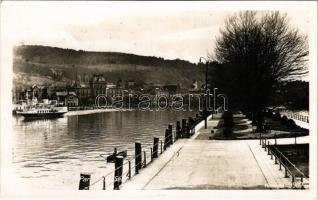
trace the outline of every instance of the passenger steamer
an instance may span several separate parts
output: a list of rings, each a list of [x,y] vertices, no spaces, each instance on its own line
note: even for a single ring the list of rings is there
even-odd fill
[[[58,117],[68,112],[68,111],[67,107],[63,106],[52,106],[40,107],[28,106],[20,110],[16,110],[16,114],[19,115],[21,115],[28,118],[30,117],[41,118],[45,118]]]

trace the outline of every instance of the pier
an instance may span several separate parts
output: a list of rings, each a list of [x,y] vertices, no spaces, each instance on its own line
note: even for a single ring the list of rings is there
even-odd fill
[[[140,174],[124,184],[120,190],[135,190],[178,189],[290,189],[295,187],[295,181],[293,176],[286,177],[286,173],[281,169],[281,165],[266,151],[265,152],[260,140],[211,140],[199,138],[203,135],[207,135],[219,122],[219,117],[217,114],[212,120],[211,116],[208,121],[208,128],[200,127],[190,139],[179,140],[146,168],[142,170]],[[279,144],[294,143],[294,138],[278,139]],[[297,143],[308,143],[308,137],[298,138]],[[301,179],[303,186],[308,188],[308,179]],[[274,139],[270,139],[271,143],[274,143]]]

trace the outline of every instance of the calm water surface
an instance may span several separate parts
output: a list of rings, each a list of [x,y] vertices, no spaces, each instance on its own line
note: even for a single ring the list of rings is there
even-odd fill
[[[102,176],[113,170],[113,164],[106,164],[104,160],[98,155],[112,153],[114,147],[121,149],[127,149],[130,157],[134,155],[134,143],[137,141],[142,143],[142,147],[149,152],[155,135],[163,140],[165,130],[170,122],[175,126],[175,121],[192,116],[195,116],[196,112],[183,111],[127,111],[123,112],[108,112],[85,115],[67,116],[62,118],[41,120],[26,121],[21,117],[13,117],[14,131],[13,154],[14,169],[15,173],[21,178],[22,182],[35,189],[70,189],[74,190],[78,189],[79,176],[81,172],[87,172],[92,173],[92,182],[99,179]],[[101,190],[102,184],[103,183],[99,182],[90,188],[93,189]],[[110,176],[108,182],[114,177]]]

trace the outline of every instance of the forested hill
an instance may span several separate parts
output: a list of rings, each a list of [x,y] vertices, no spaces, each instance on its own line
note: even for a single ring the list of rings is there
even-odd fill
[[[96,73],[103,74],[109,82],[115,82],[119,79],[124,80],[133,79],[141,84],[179,84],[185,87],[190,86],[194,80],[203,81],[203,69],[197,65],[180,59],[168,60],[159,57],[149,56],[145,56],[114,52],[93,52],[80,50],[66,49],[45,46],[29,45],[15,46],[14,53],[14,57],[13,70],[15,74],[14,81],[15,85],[30,85],[35,83],[45,85],[50,85],[54,83],[66,84],[75,79],[75,72],[80,76],[96,74]]]
[[[23,45],[15,48],[14,52],[16,56],[21,57],[28,61],[35,62],[55,64],[78,64],[82,65],[115,64],[129,64],[149,66],[172,67],[194,67],[195,65],[187,61],[182,60],[178,59],[172,60],[166,60],[160,57],[148,56],[143,56],[131,54],[122,53],[114,52],[94,52],[79,50],[57,48],[57,47],[40,46],[30,45]]]

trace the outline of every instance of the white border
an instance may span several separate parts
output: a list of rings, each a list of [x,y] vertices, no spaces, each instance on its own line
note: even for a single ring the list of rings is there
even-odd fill
[[[190,199],[210,199],[211,197],[219,199],[225,197],[246,199],[246,197],[262,199],[285,198],[308,198],[312,199],[317,197],[317,104],[317,2],[313,1],[309,2],[287,2],[289,1],[279,2],[262,1],[254,2],[240,2],[237,1],[233,2],[117,2],[113,4],[124,5],[133,4],[135,9],[149,9],[154,7],[150,4],[156,3],[158,9],[173,10],[176,8],[183,10],[189,10],[193,9],[226,11],[233,10],[249,9],[258,10],[277,10],[302,9],[311,7],[310,11],[311,21],[309,37],[310,45],[310,60],[309,64],[310,74],[310,135],[311,139],[310,150],[310,190],[301,191],[281,190],[275,190],[271,191],[267,190],[243,190],[217,190],[183,191],[138,191],[132,192],[127,191],[123,192],[119,191],[111,192],[99,191],[101,192],[89,191],[55,191],[42,193],[33,191],[15,191],[12,187],[15,183],[11,182],[12,178],[10,163],[11,163],[11,146],[12,136],[11,109],[12,105],[11,100],[12,76],[12,48],[13,44],[1,35],[1,55],[0,59],[1,65],[1,77],[0,81],[1,95],[1,104],[0,111],[1,119],[0,123],[1,129],[1,194],[7,197],[38,197],[38,196],[71,198],[78,197],[90,198],[94,197],[105,198],[138,199],[147,197],[152,199],[157,198]],[[3,24],[6,23],[5,18],[1,13],[0,34],[3,30]],[[10,3],[21,3],[19,2],[1,2],[1,12],[3,8],[3,4]],[[77,2],[63,2],[67,4],[79,3]],[[51,4],[62,2],[47,2]],[[90,4],[98,4],[96,1]]]

